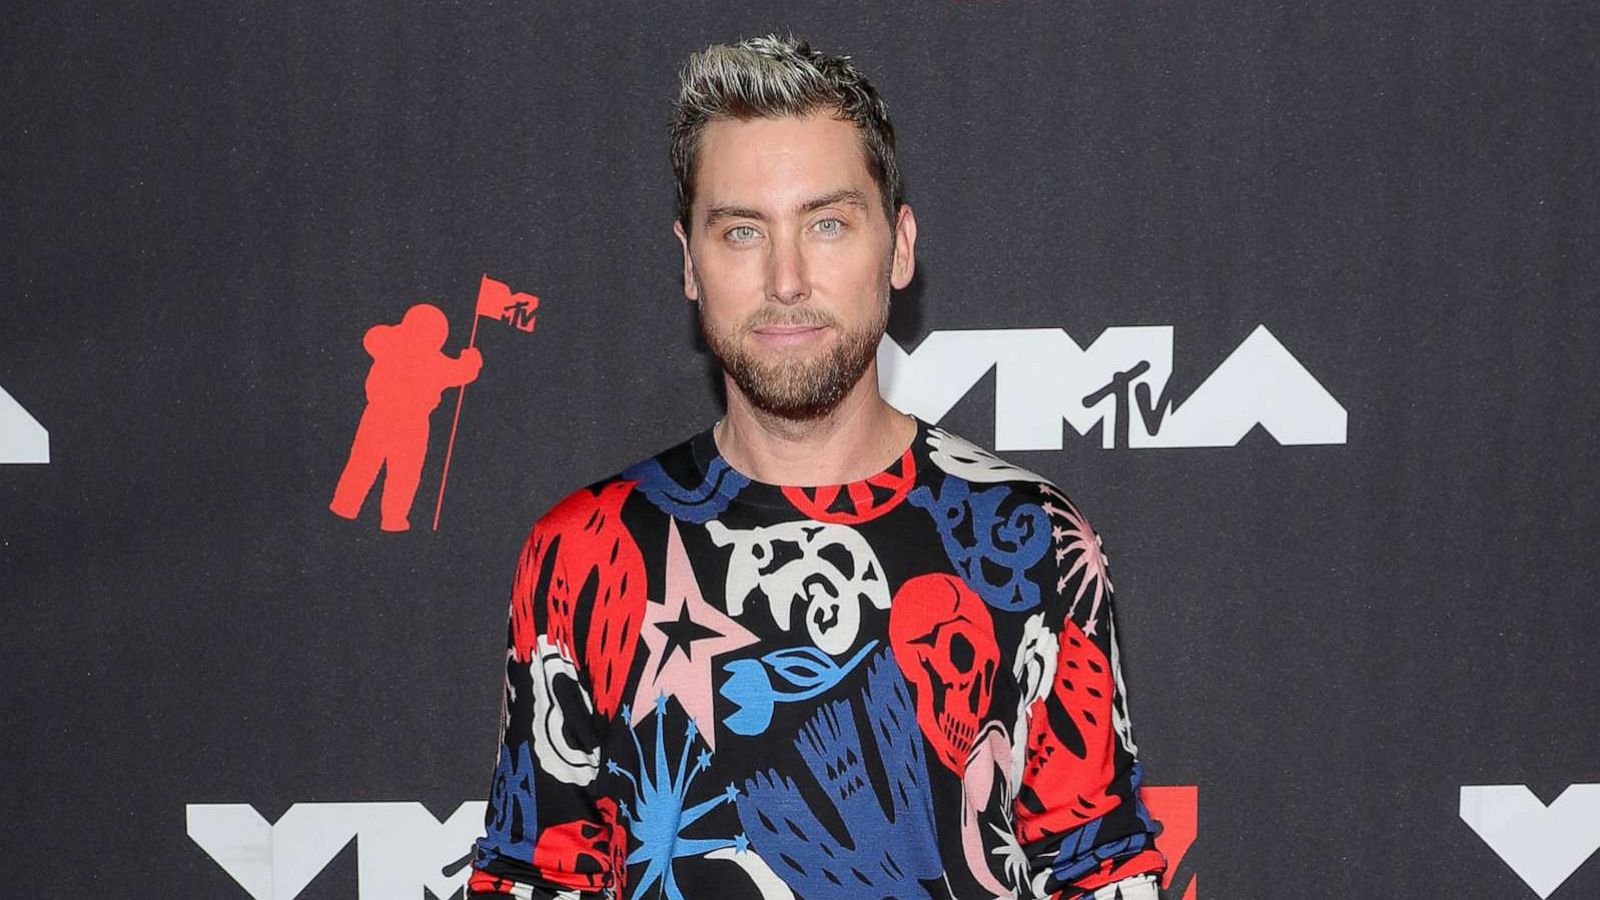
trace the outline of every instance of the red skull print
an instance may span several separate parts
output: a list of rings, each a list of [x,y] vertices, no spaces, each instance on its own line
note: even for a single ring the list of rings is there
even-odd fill
[[[919,724],[943,764],[958,774],[962,773],[981,721],[988,711],[1000,658],[990,614],[982,599],[957,576],[938,572],[909,579],[896,594],[890,607],[890,637],[897,664],[914,686]]]

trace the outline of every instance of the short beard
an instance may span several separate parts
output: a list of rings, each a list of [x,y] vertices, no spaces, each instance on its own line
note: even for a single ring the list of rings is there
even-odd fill
[[[786,310],[767,306],[733,329],[719,333],[709,326],[701,310],[700,329],[709,348],[748,401],[761,412],[789,421],[813,421],[829,414],[859,381],[872,361],[886,329],[889,310],[889,287],[886,278],[877,314],[858,330],[844,331],[826,352],[814,359],[766,364],[751,357],[742,340],[759,327],[773,325],[815,325],[839,329],[837,319],[803,304]]]

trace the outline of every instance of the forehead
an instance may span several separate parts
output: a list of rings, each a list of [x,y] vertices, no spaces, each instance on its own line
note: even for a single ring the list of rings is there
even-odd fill
[[[872,197],[876,194],[858,129],[853,122],[824,115],[802,117],[759,118],[746,120],[720,119],[710,122],[702,133],[697,158],[695,203],[697,207],[729,205],[787,207],[838,189],[855,188]]]

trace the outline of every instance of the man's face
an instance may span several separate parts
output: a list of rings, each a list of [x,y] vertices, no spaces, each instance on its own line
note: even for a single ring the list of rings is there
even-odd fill
[[[902,206],[891,229],[854,125],[823,115],[813,117],[714,121],[702,132],[689,234],[678,224],[674,228],[684,246],[685,294],[699,303],[704,338],[735,385],[757,409],[786,419],[809,420],[830,412],[870,368],[887,320],[890,287],[903,288],[912,278],[915,225],[909,206]]]

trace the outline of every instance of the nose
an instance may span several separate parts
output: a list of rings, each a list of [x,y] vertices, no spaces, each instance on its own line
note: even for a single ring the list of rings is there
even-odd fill
[[[791,305],[802,302],[809,297],[810,289],[807,264],[799,235],[771,241],[768,258],[767,293],[769,299],[785,305]]]

